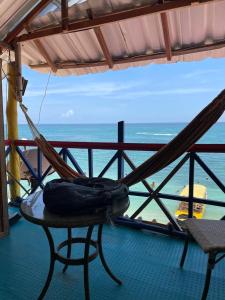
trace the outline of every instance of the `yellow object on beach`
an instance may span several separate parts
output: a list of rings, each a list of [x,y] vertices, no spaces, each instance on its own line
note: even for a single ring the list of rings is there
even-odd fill
[[[188,202],[182,201],[179,205],[178,209],[177,209],[175,214],[178,220],[184,220],[188,218]],[[195,198],[206,199],[207,197],[207,190],[205,186],[203,185],[198,184],[194,184],[193,195]],[[205,204],[199,203],[195,203],[194,201],[193,206],[193,217],[197,219],[201,219],[203,216],[205,212]],[[187,197],[189,196],[189,185],[186,185],[183,189],[180,194],[180,196]]]

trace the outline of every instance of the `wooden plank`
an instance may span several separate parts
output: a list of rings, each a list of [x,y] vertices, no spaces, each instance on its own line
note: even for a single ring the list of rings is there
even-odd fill
[[[55,62],[57,69],[67,69],[78,68],[76,69],[87,67],[92,67],[105,66],[108,64],[104,61],[98,62],[78,63],[74,61],[67,61],[63,62]],[[38,69],[47,68],[50,66],[46,63],[42,63],[44,64],[38,64],[30,65],[28,66],[32,69]]]
[[[98,27],[102,25],[134,18],[150,14],[159,13],[169,11],[176,9],[193,5],[202,4],[209,2],[216,2],[221,0],[198,0],[200,1],[192,0],[172,0],[164,3],[157,2],[157,3],[139,6],[128,9],[125,9],[120,11],[116,11],[102,15],[103,16],[97,16],[91,20],[90,18],[79,20],[73,21],[68,24],[68,28],[67,32],[73,32],[85,30],[95,28],[93,27]],[[47,28],[41,29],[29,34],[24,34],[17,38],[17,41],[22,42],[39,38],[53,35],[62,33],[63,31],[62,25],[58,25],[54,26],[50,26]]]
[[[0,237],[3,236],[7,235],[9,230],[8,213],[8,200],[7,195],[6,174],[6,168],[5,153],[4,132],[4,125],[3,108],[3,104],[2,83],[2,71],[1,73],[2,65],[2,61],[0,58]]]
[[[207,51],[223,48],[225,48],[225,41],[221,41],[219,42],[213,43],[210,45],[197,45],[193,47],[186,48],[177,50],[172,50],[172,56],[175,58],[184,55],[193,53],[197,53]],[[158,53],[147,55],[139,55],[131,57],[116,59],[113,60],[113,65],[117,65],[122,64],[139,62],[143,61],[147,61],[161,59],[168,57],[166,52],[160,52]],[[106,61],[92,62],[80,63],[73,61],[67,61],[63,62],[56,62],[55,64],[58,70],[59,69],[68,69],[75,68],[79,69],[80,68],[91,67],[106,66],[108,65]],[[35,65],[31,65],[29,66],[33,69],[37,69],[46,68],[49,66],[46,64],[37,64]]]
[[[105,61],[92,62],[80,63],[73,61],[67,61],[63,62],[55,62],[57,69],[70,69],[74,68],[76,69],[88,67],[95,67],[108,66],[108,63]],[[113,61],[113,65],[115,65],[129,63],[134,62],[132,63],[143,61],[157,59],[166,58],[166,54],[164,53],[158,53],[160,54],[147,55],[143,55],[125,58],[118,59],[114,59]],[[37,64],[35,65],[28,65],[33,69],[49,68],[48,64]]]
[[[168,21],[166,13],[165,12],[160,14],[162,26],[164,38],[165,48],[168,62],[169,61],[171,61],[172,57],[171,41],[170,36]]]
[[[95,27],[94,30],[95,33],[102,50],[107,63],[109,67],[109,68],[113,68],[113,61],[107,45],[103,35],[100,27]]]

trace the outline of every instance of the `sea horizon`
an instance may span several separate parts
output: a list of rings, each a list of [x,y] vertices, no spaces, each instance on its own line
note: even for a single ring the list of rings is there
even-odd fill
[[[106,123],[108,122],[102,123],[39,123],[38,126],[41,125],[112,125],[119,124],[117,123],[123,121],[123,120],[113,123],[113,122]],[[145,125],[150,124],[186,124],[190,123],[190,121],[174,122],[154,122],[128,122],[124,121],[125,125],[126,124],[135,125],[141,124]],[[219,124],[225,124],[225,121],[219,121],[214,125]],[[25,121],[25,123],[18,123],[18,125],[25,125],[29,126],[28,125]],[[7,126],[6,122],[4,125]]]

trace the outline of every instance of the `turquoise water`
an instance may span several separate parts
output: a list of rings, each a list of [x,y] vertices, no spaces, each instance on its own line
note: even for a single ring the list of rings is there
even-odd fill
[[[69,125],[40,125],[39,129],[44,136],[49,140],[74,141],[82,141],[117,142],[117,124],[84,124],[86,125],[73,124]],[[187,124],[183,123],[175,124],[171,123],[169,124],[164,123],[160,124],[125,124],[125,142],[146,143],[167,143]],[[214,200],[225,201],[225,196],[199,166],[195,167],[195,183],[199,183],[204,184],[207,188],[208,198]],[[222,182],[225,182],[225,154],[198,154]],[[165,187],[162,192],[174,194],[178,195],[183,188],[188,182],[188,164],[186,164]],[[225,143],[225,123],[216,123],[199,141],[199,143],[217,144],[221,144]],[[94,150],[94,175],[97,176],[115,152],[106,150]],[[167,223],[167,219],[153,200],[149,206],[139,215],[143,218],[149,220],[155,219],[159,222]],[[87,154],[87,150],[70,150],[86,174],[88,169]],[[153,152],[133,151],[127,151],[128,155],[137,166],[154,153]],[[205,218],[213,218],[218,219],[225,215],[225,208],[213,207],[208,205],[206,209]],[[155,187],[157,187],[176,163],[176,162],[148,179],[149,183],[155,182]],[[141,197],[131,197],[131,206],[128,212],[129,215],[146,199]],[[20,125],[19,130],[20,138],[33,139],[27,125]],[[169,200],[162,200],[173,216],[178,205],[177,201]],[[117,174],[117,164],[115,163],[105,175],[111,178],[116,178]],[[132,190],[146,191],[141,183],[132,187]],[[125,174],[130,172],[129,167],[125,164]],[[51,174],[51,178],[57,176]]]

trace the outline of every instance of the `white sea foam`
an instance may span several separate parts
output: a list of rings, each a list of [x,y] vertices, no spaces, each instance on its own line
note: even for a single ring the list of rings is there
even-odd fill
[[[176,134],[168,133],[155,133],[152,135],[159,136],[172,136]]]
[[[138,132],[135,134],[140,135],[146,135],[161,136],[172,136],[176,134],[168,133],[156,133],[142,132]]]
[[[140,135],[152,135],[152,133],[146,132],[138,132],[135,134]]]

